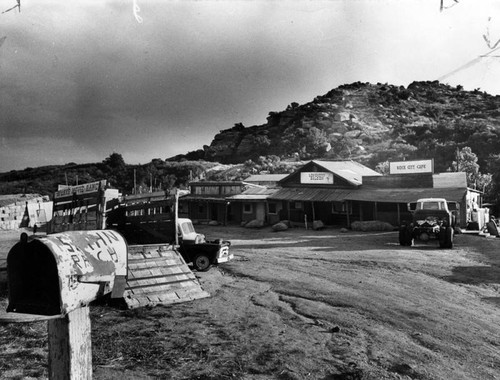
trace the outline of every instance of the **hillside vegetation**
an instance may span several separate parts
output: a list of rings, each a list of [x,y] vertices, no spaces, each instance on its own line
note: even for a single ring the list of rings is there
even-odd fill
[[[437,171],[446,171],[456,158],[456,149],[468,146],[478,155],[478,163],[482,166],[487,162],[489,155],[500,153],[500,98],[477,90],[471,92],[441,84],[437,82],[414,82],[407,87],[383,84],[355,83],[341,86],[303,105],[293,103],[282,112],[270,112],[266,124],[245,128],[241,123],[216,135],[210,146],[205,146],[201,158],[226,163],[236,163],[266,155],[288,156],[295,155],[302,159],[320,158],[339,159],[352,159],[373,167],[382,161],[421,158],[435,158]]]
[[[113,153],[101,163],[82,165],[71,164],[28,169],[0,174],[0,193],[37,192],[50,195],[59,184],[75,184],[105,178],[125,193],[133,192],[135,178],[136,189],[161,188],[185,185],[189,180],[212,179],[242,179],[251,174],[263,171],[274,173],[290,173],[302,162],[311,159],[353,159],[381,172],[387,171],[387,161],[434,158],[435,172],[462,170],[468,172],[469,185],[487,190],[490,200],[495,201],[499,192],[500,154],[500,98],[478,90],[464,91],[460,86],[454,87],[435,82],[414,82],[407,87],[385,84],[353,83],[340,86],[306,104],[291,103],[284,111],[269,112],[266,124],[248,127],[239,123],[218,133],[210,144],[196,151],[166,159],[154,159],[147,165],[127,165],[119,153]]]

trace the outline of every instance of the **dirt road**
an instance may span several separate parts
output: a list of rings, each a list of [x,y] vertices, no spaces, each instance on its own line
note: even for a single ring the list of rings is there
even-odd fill
[[[490,239],[474,236],[458,235],[453,250],[438,249],[436,244],[413,247],[399,247],[396,233],[342,233],[338,230],[313,231],[297,229],[274,233],[270,229],[250,230],[234,227],[199,227],[208,236],[231,239],[235,260],[197,275],[204,288],[212,297],[174,306],[122,311],[103,306],[92,306],[93,352],[94,379],[103,379],[374,379],[500,379],[500,257],[500,239]],[[0,371],[2,379],[47,377],[45,324],[36,323],[27,325],[0,325]]]

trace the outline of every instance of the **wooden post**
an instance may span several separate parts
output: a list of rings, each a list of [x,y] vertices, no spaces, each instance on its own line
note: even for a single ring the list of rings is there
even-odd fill
[[[267,200],[266,199],[264,204],[265,206],[265,221],[269,223],[269,204]]]
[[[226,226],[228,221],[228,209],[230,202],[226,201],[225,200],[224,217],[224,226]]]
[[[401,218],[400,205],[401,204],[397,203],[397,222],[399,227],[401,224]]]
[[[92,380],[91,326],[90,319],[89,306],[74,309],[63,318],[48,320],[49,375],[49,379],[54,380]]]
[[[316,221],[315,212],[315,208],[314,201],[311,201],[312,209],[312,214],[313,220],[312,220],[314,224],[315,219]]]
[[[175,189],[174,202],[174,241],[176,246],[180,245],[179,244],[178,227],[178,206],[179,192],[177,188]]]
[[[351,226],[350,227],[350,222],[349,209],[350,201],[345,201],[346,203],[345,202],[346,211],[347,227],[350,228]]]

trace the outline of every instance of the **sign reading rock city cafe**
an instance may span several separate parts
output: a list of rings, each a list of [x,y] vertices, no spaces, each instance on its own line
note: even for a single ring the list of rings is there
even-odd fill
[[[404,174],[427,173],[433,173],[433,161],[431,158],[430,160],[408,161],[394,162],[390,162],[389,171],[390,174]]]

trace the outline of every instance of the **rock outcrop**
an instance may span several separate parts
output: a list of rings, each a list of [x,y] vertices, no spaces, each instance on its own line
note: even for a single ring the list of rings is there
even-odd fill
[[[433,157],[436,148],[429,144],[422,144],[429,151],[422,151],[418,143],[422,138],[440,128],[446,133],[446,129],[460,128],[462,124],[485,124],[485,131],[492,130],[495,136],[488,144],[493,145],[499,140],[500,108],[500,97],[477,91],[464,91],[460,86],[454,87],[435,82],[414,82],[407,87],[384,84],[354,83],[340,86],[304,105],[293,103],[281,112],[270,112],[265,124],[246,128],[240,123],[217,134],[210,145],[204,147],[204,160],[226,163],[241,163],[250,159],[255,161],[259,156],[297,157],[303,160],[315,158],[336,159],[352,159],[373,167],[378,163],[388,160],[409,159],[413,156]],[[479,154],[479,143],[472,150]]]

